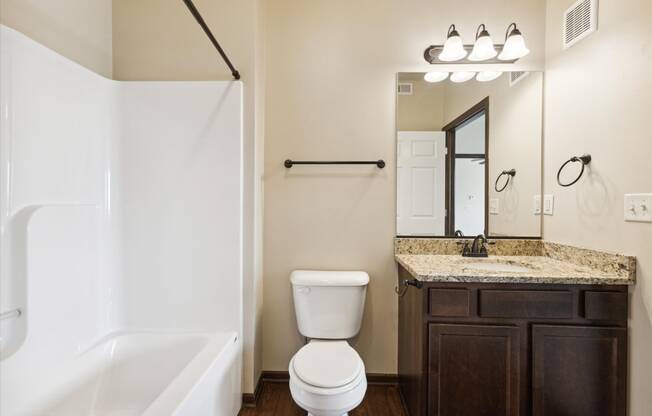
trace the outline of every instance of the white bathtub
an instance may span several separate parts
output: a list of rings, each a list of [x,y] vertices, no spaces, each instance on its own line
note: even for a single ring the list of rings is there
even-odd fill
[[[193,333],[183,334],[175,333],[139,332],[135,333],[120,333],[109,335],[78,356],[65,371],[69,374],[46,375],[33,385],[28,384],[29,377],[10,380],[4,379],[3,396],[13,403],[3,403],[3,416],[41,415],[47,416],[236,416],[241,405],[241,379],[240,368],[241,344],[235,333],[219,333],[213,334]]]

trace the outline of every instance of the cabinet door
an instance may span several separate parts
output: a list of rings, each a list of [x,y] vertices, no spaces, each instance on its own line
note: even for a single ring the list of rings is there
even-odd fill
[[[532,330],[533,356],[533,416],[626,416],[626,378],[627,364],[626,347],[627,337],[626,328],[609,328],[535,325]]]
[[[469,325],[429,324],[429,384],[428,388],[429,406],[428,415],[447,416],[519,416],[520,400],[520,331],[518,327]]]

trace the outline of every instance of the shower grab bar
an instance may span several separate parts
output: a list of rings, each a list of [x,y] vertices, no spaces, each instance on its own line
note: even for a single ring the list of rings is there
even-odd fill
[[[2,321],[8,319],[21,317],[22,313],[21,309],[15,309],[13,310],[12,310],[0,313],[0,321]]]

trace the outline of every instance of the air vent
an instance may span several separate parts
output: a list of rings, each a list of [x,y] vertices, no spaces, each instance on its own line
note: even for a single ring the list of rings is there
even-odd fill
[[[597,26],[598,0],[579,0],[564,13],[563,28],[563,45],[564,49],[568,48],[597,30]]]
[[[509,73],[509,83],[510,87],[515,85],[516,84],[521,80],[530,74],[526,71],[513,71]]]
[[[397,92],[398,95],[413,95],[413,84],[411,83],[398,83],[398,87]]]

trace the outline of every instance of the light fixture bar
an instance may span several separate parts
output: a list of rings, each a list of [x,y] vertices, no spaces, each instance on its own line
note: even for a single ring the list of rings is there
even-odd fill
[[[483,64],[510,64],[518,61],[518,59],[504,60],[500,60],[496,57],[481,61],[472,61],[468,60],[468,55],[472,50],[474,45],[466,45],[462,45],[467,52],[467,58],[462,59],[454,62],[441,61],[438,57],[441,52],[442,52],[444,45],[430,45],[424,52],[424,57],[427,62],[431,64],[476,64],[474,65]],[[499,56],[502,51],[504,46],[503,44],[495,44],[494,46]]]

